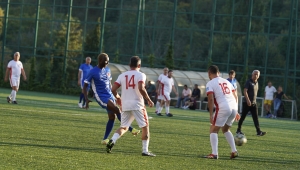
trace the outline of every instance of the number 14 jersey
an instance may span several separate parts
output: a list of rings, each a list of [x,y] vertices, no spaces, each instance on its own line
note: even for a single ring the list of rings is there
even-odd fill
[[[115,84],[121,86],[121,95],[122,107],[122,111],[140,110],[144,108],[144,101],[143,97],[139,91],[138,87],[138,83],[142,83],[145,84],[146,79],[146,75],[136,70],[131,70],[125,72],[118,76],[117,80],[116,80]]]
[[[229,81],[225,79],[220,77],[216,77],[209,81],[206,85],[206,91],[207,95],[213,93],[215,99],[214,100],[215,105],[220,109],[224,108],[224,109],[229,107],[236,110],[237,106],[236,100],[233,94],[231,93],[235,91],[235,90],[233,86]]]

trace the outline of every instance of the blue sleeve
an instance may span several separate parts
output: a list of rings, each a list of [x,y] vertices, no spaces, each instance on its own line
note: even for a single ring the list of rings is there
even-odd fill
[[[80,71],[83,71],[83,65],[81,64],[79,68]]]
[[[93,78],[93,73],[94,72],[90,71],[87,76],[85,80],[84,79],[84,83],[90,84],[90,83]]]
[[[108,80],[112,81],[110,80],[112,80],[111,71],[109,67],[106,67],[106,71]]]

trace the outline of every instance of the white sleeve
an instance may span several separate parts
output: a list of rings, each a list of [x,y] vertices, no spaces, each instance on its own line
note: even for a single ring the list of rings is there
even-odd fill
[[[21,61],[20,63],[21,67],[21,69],[23,69],[23,65]]]
[[[119,75],[116,81],[115,80],[115,84],[119,85],[120,87],[121,85],[121,75],[123,74]]]
[[[172,77],[172,86],[174,86],[174,79]]]
[[[12,63],[11,65],[12,62],[10,61],[7,66],[7,68],[11,68],[12,66],[11,67]]]
[[[140,73],[142,74],[138,77],[138,83],[141,82],[145,84],[146,80],[146,75],[144,73]]]
[[[210,93],[214,93],[213,89],[211,85],[211,81],[209,81],[206,85],[206,94],[209,95]]]

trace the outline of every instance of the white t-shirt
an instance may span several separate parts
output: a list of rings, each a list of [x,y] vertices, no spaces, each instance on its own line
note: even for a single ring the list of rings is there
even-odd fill
[[[188,87],[186,91],[186,89],[183,89],[182,94],[184,96],[188,96],[192,93],[190,89]]]
[[[216,107],[217,108],[221,110],[224,108],[224,109],[229,108],[234,109],[238,109],[238,106],[235,98],[233,94],[233,93],[235,90],[233,86],[229,81],[225,79],[220,77],[216,77],[208,82],[206,86],[206,91],[207,95],[213,93],[214,97],[215,98],[214,103]]]
[[[143,97],[139,91],[138,87],[138,83],[142,82],[143,83],[145,84],[146,79],[146,75],[136,70],[129,70],[131,71],[127,71],[118,76],[118,77],[115,83],[122,87],[121,95],[122,107],[122,111],[140,110],[144,108],[144,101]]]
[[[21,71],[23,68],[22,62],[20,61],[11,60],[8,64],[7,68],[11,69],[11,74],[9,74],[13,77],[20,77],[21,73]]]
[[[161,80],[160,82],[162,86],[162,94],[164,95],[166,93],[170,94],[172,90],[172,86],[174,86],[174,81],[172,77],[170,79],[168,76],[164,76]]]
[[[274,93],[277,91],[275,87],[274,86],[268,87],[270,86],[266,86],[265,89],[265,94],[266,92],[265,99],[266,100],[273,100],[274,96]]]

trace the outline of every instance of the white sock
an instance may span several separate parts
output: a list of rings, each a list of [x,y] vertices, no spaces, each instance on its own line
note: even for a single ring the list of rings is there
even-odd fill
[[[120,136],[118,133],[114,133],[113,137],[110,139],[112,139],[115,144],[116,142]]]
[[[14,90],[11,92],[13,93],[12,96],[12,101],[16,101],[16,91]]]
[[[223,134],[225,135],[227,141],[229,144],[231,148],[232,153],[233,152],[236,152],[237,150],[235,144],[234,138],[231,132],[229,131]]]
[[[160,107],[160,102],[158,100],[156,103],[156,111],[158,111]]]
[[[218,155],[218,134],[216,133],[211,133],[210,136],[210,141],[212,149],[212,154],[217,155]]]
[[[12,99],[14,92],[13,94],[14,90],[12,90],[10,95],[8,96]]]
[[[148,153],[149,140],[142,140],[142,143],[143,153]]]
[[[166,111],[166,114],[170,113],[169,112],[169,108],[171,107],[167,106],[165,107]]]
[[[158,113],[162,113],[161,112],[163,108],[164,107],[159,107],[158,112]]]

